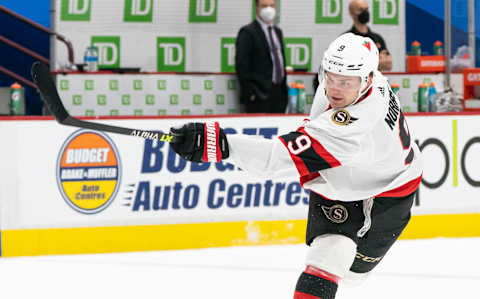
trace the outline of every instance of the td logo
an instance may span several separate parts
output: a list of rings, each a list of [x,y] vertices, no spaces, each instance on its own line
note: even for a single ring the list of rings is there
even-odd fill
[[[285,45],[286,65],[294,68],[298,68],[305,69],[309,72],[311,68],[312,50],[312,38],[284,38]]]
[[[96,46],[98,48],[99,62],[99,68],[116,68],[120,67],[120,36],[92,36],[91,41],[92,46]]]
[[[60,17],[61,21],[90,21],[91,11],[91,0],[61,0],[61,15]]]
[[[189,22],[192,23],[202,22],[206,22],[217,23],[217,8],[218,0],[190,0],[189,15]]]
[[[327,23],[331,24],[338,23],[338,24],[342,23],[343,0],[316,0],[316,23]]]
[[[124,22],[152,22],[152,13],[153,9],[152,0],[125,0],[124,5]]]
[[[373,9],[373,24],[377,24],[398,25],[399,21],[398,22],[399,16],[399,0],[374,0]]]
[[[235,46],[236,38],[221,38],[221,72],[235,72]]]
[[[185,72],[185,37],[157,37],[157,71],[168,71]]]

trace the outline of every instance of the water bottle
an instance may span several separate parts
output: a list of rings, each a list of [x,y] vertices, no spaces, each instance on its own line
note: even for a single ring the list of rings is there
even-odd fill
[[[394,84],[391,84],[391,88],[393,92],[394,93],[398,95],[400,87],[400,85],[396,83],[392,83]]]
[[[84,70],[88,72],[89,70],[89,63],[91,59],[91,56],[90,47],[87,47],[84,53]]]
[[[418,99],[417,97],[418,105],[418,112],[427,112],[428,110],[427,88],[427,86],[423,81],[418,87]]]
[[[295,82],[292,82],[288,91],[288,102],[287,109],[286,113],[295,113],[296,111],[297,102],[298,94],[298,90]]]
[[[98,48],[94,46],[93,46],[89,48],[91,48],[91,58],[90,71],[93,72],[97,72],[98,70]]]
[[[305,113],[305,109],[306,95],[305,87],[303,83],[299,83],[298,85],[297,83],[298,94],[296,106],[296,113]]]
[[[98,70],[98,52],[97,47],[89,46],[86,50],[84,56],[84,61],[86,69],[86,71],[91,72],[97,72]]]
[[[19,115],[23,114],[22,103],[23,105],[23,97],[22,86],[16,82],[10,86],[10,115]]]
[[[442,42],[437,40],[434,44],[434,48],[433,49],[434,55],[440,56],[443,55],[443,44]]]
[[[412,41],[411,48],[411,55],[416,56],[421,56],[421,45],[418,41],[414,41],[413,43]]]
[[[430,82],[430,85],[428,89],[428,110],[429,112],[433,112],[434,104],[435,97],[437,92],[435,86],[434,81]]]

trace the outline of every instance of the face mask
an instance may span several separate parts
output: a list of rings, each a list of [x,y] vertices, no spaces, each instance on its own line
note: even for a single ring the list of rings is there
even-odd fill
[[[367,8],[366,10],[365,10],[361,13],[358,15],[358,21],[363,24],[365,24],[369,22],[369,12]]]
[[[264,21],[268,23],[274,22],[273,21],[276,15],[276,11],[275,8],[269,6],[264,8],[260,11],[260,16],[262,19]]]

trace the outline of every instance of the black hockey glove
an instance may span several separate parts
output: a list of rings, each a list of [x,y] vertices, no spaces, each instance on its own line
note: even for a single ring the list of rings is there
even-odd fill
[[[179,137],[178,141],[169,143],[174,151],[187,161],[198,162],[218,162],[229,157],[229,149],[227,139],[221,127],[220,129],[218,122],[211,122],[207,123],[188,123],[179,128],[172,127],[170,130],[171,135]]]

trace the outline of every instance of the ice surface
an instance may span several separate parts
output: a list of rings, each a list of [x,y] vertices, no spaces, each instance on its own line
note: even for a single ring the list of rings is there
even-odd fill
[[[150,298],[187,299],[199,298],[212,299],[291,299],[296,281],[303,268],[306,245],[285,245],[281,246],[239,247],[195,250],[89,255],[54,256],[0,259],[0,298],[71,299],[79,298],[140,299]],[[388,254],[365,283],[357,288],[339,288],[337,299],[404,299],[447,298],[480,299],[480,238],[455,239],[407,240],[397,242]]]

